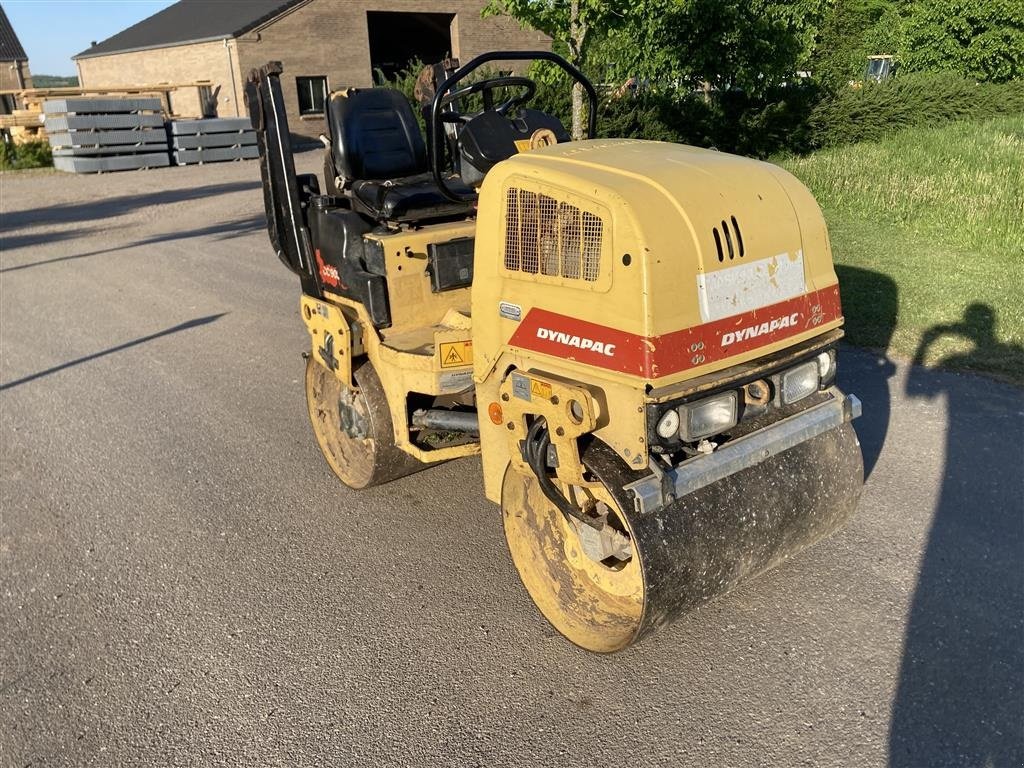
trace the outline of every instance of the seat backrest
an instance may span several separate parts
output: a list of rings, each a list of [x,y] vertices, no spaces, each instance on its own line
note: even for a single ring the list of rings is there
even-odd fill
[[[411,106],[403,94],[396,90],[387,88],[369,88],[333,92],[329,97],[327,121],[330,134],[332,158],[338,175],[348,181],[393,179],[424,173],[428,168],[425,144]]]

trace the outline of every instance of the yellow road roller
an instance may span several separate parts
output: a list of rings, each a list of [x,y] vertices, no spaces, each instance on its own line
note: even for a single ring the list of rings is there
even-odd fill
[[[567,639],[592,652],[615,652],[839,529],[854,511],[863,485],[862,456],[851,421],[860,414],[860,402],[836,387],[837,347],[844,323],[826,226],[812,195],[793,176],[771,164],[708,150],[662,142],[596,138],[597,93],[579,70],[550,52],[493,52],[442,73],[424,109],[426,132],[407,98],[391,88],[351,88],[325,94],[324,176],[295,174],[277,62],[249,73],[245,98],[258,136],[269,236],[279,259],[300,278],[300,312],[309,334],[304,384],[313,433],[331,470],[350,488],[368,488],[448,460],[480,454],[486,498],[500,505],[511,558],[537,608]],[[548,60],[582,85],[589,101],[588,139],[572,142],[559,119],[529,106],[537,83],[519,74],[495,75],[494,61]]]

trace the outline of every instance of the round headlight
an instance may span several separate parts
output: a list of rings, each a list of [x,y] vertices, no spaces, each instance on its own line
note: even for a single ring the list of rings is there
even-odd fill
[[[832,376],[834,365],[834,360],[832,356],[829,352],[822,352],[817,356],[817,360],[819,375],[822,380],[827,380]]]
[[[664,413],[657,425],[657,434],[664,439],[669,439],[676,436],[678,432],[680,421],[679,413],[674,409],[670,409]]]

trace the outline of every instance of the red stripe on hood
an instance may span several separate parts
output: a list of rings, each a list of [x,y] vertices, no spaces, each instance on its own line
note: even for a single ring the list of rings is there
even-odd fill
[[[838,284],[827,288],[737,315],[655,337],[645,337],[538,308],[531,308],[510,339],[508,345],[645,378],[655,379],[725,359],[802,333],[808,330],[842,318]]]

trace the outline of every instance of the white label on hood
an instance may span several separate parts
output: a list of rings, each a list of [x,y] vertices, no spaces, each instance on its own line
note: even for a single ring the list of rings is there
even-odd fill
[[[792,254],[785,253],[697,275],[697,290],[702,321],[706,323],[775,304],[800,295],[806,292],[802,250]]]

